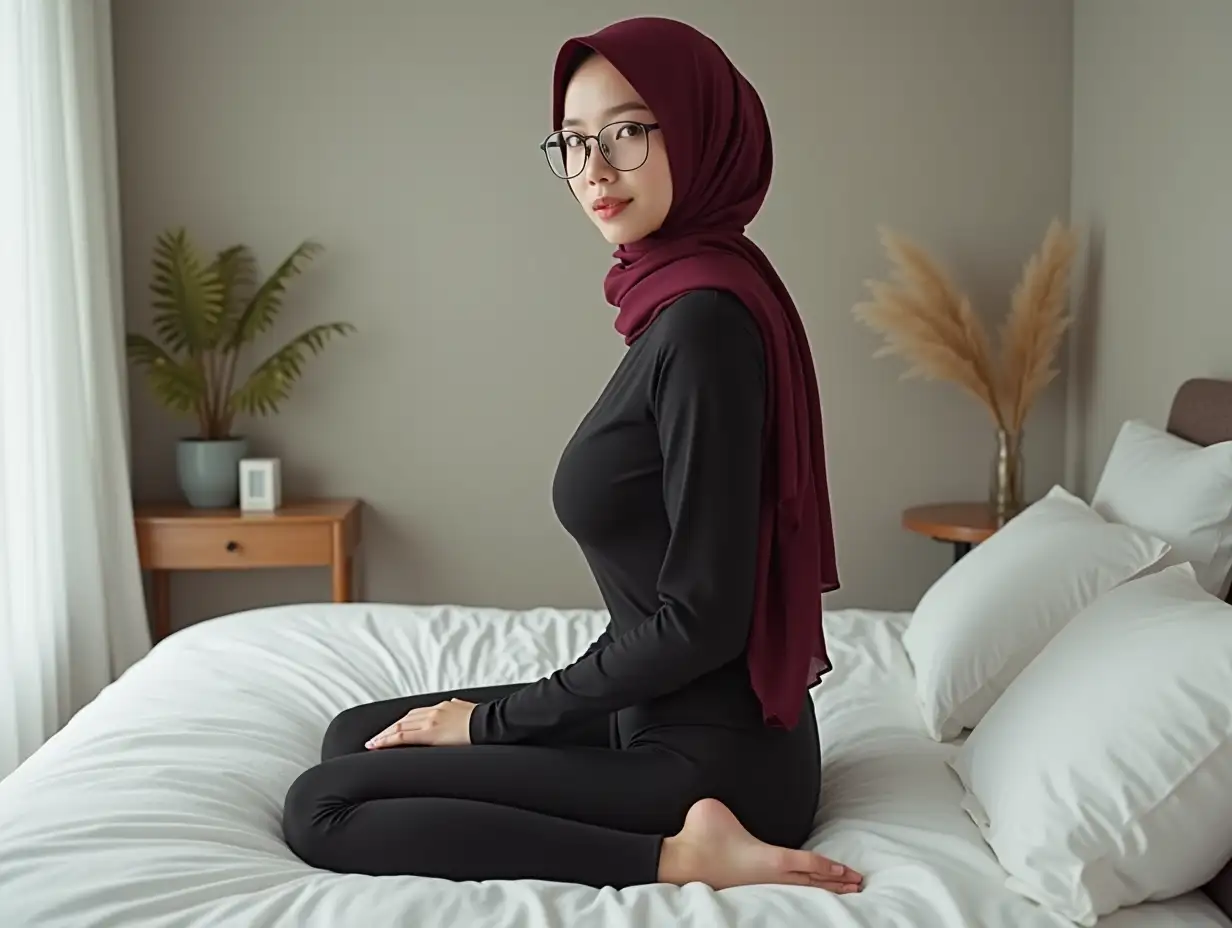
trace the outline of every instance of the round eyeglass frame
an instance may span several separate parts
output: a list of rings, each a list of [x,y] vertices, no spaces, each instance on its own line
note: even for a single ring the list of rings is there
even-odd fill
[[[659,122],[649,123],[632,120],[617,120],[600,128],[595,135],[587,135],[572,129],[558,130],[548,134],[539,146],[554,176],[560,179],[570,180],[579,176],[585,169],[588,163],[591,149],[589,142],[593,139],[605,161],[615,170],[625,173],[637,170],[645,164],[649,154],[649,133],[660,128]],[[633,168],[620,168],[614,165],[604,152],[598,136],[607,129],[619,125],[638,125],[646,132],[646,151],[641,162]],[[564,132],[568,132],[581,138],[585,147],[585,156],[579,169],[573,174],[561,175],[553,168],[548,151],[548,142],[552,137]]]

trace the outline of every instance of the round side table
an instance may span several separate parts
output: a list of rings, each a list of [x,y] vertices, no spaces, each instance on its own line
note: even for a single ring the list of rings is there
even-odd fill
[[[954,562],[960,560],[975,545],[989,538],[1004,522],[998,520],[992,506],[984,502],[953,502],[918,506],[904,510],[902,517],[902,524],[904,528],[935,540],[952,544],[954,548]]]

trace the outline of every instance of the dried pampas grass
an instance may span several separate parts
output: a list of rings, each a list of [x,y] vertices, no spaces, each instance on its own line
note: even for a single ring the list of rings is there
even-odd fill
[[[918,246],[883,228],[879,237],[894,266],[893,282],[868,281],[872,300],[855,305],[853,312],[858,319],[885,337],[885,343],[873,356],[897,355],[910,362],[903,376],[948,381],[965,390],[983,405],[999,429],[1018,435],[1036,399],[1058,372],[1054,365],[1062,336],[1072,321],[1066,313],[1068,278],[1076,247],[1075,232],[1054,220],[1048,229],[1039,251],[1026,262],[1021,280],[1012,295],[1009,310],[999,332],[999,353],[995,355],[983,324],[947,272]]]

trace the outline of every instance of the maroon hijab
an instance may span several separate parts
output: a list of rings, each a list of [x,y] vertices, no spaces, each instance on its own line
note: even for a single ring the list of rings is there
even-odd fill
[[[794,728],[807,691],[831,668],[821,629],[821,594],[839,588],[825,462],[819,396],[807,336],[790,295],[766,256],[743,232],[766,197],[772,174],[772,143],[767,118],[756,91],[712,40],[682,22],[649,16],[619,22],[589,36],[570,39],[560,49],[554,71],[553,125],[560,128],[565,90],[574,69],[590,49],[604,56],[634,87],[659,121],[671,166],[674,199],[662,228],[646,239],[619,247],[604,286],[606,299],[618,309],[615,327],[631,344],[665,306],[687,291],[706,288],[730,291],[746,305],[759,324],[766,345],[769,393],[755,609],[747,648],[750,677],[768,725]]]

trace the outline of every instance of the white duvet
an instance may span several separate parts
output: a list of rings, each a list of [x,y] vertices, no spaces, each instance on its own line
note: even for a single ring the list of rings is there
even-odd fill
[[[356,703],[411,693],[531,679],[567,662],[598,634],[606,618],[598,611],[464,609],[356,604],[277,607],[215,619],[174,634],[102,694],[0,786],[0,928],[190,926],[376,928],[384,926],[549,928],[776,925],[821,928],[1067,928],[1068,924],[1005,888],[1003,872],[960,806],[961,788],[943,760],[954,747],[929,740],[911,697],[909,665],[899,642],[906,615],[855,610],[828,613],[827,635],[836,668],[814,695],[823,741],[823,795],[809,848],[845,861],[866,875],[866,889],[858,895],[835,896],[814,888],[757,886],[715,892],[702,885],[637,887],[619,891],[537,882],[458,883],[413,877],[370,877],[317,871],[298,860],[280,839],[281,802],[296,774],[317,760],[321,734],[334,713]],[[1202,894],[1195,893],[1168,903],[1143,905],[1103,919],[1099,928],[1227,928],[1231,925]]]

